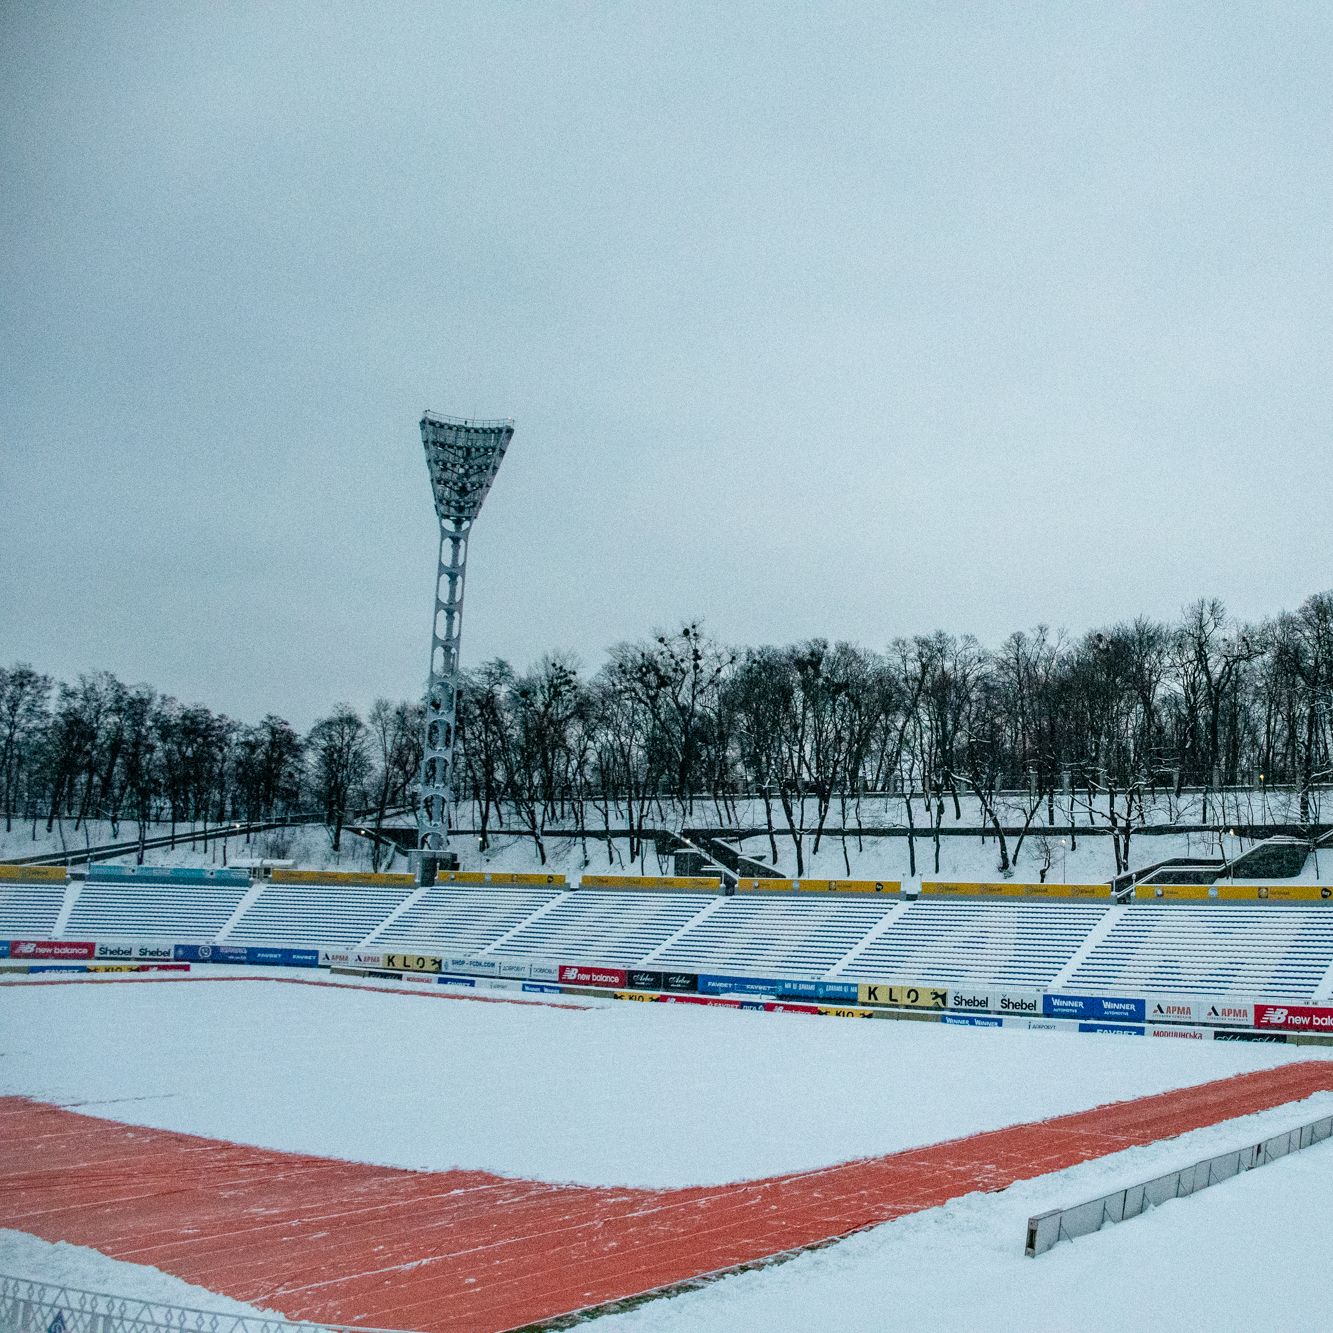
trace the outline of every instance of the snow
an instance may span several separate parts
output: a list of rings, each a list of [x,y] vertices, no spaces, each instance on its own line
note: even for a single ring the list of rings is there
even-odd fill
[[[1323,1144],[1075,1242],[1063,1243],[1036,1260],[1022,1254],[1027,1218],[1048,1209],[1073,1204],[1327,1115],[1331,1093],[1014,1185],[1001,1193],[969,1195],[938,1208],[906,1217],[768,1269],[730,1276],[692,1292],[650,1302],[632,1312],[596,1321],[597,1333],[717,1333],[737,1329],[764,1329],[766,1333],[806,1333],[812,1329],[836,1329],[843,1333],[899,1328],[1027,1333],[1165,1327],[1223,1333],[1278,1327],[1291,1333],[1328,1329],[1330,1285],[1316,1239],[1326,1232],[1333,1177],[1333,1144]]]
[[[477,1168],[551,1181],[652,1187],[715,1183],[803,1169],[888,1152],[1309,1057],[1312,1050],[1244,1043],[1175,1043],[669,1006],[611,1003],[571,1011],[542,1005],[488,1004],[263,981],[11,985],[0,989],[0,1094],[21,1094],[130,1123],[195,1133],[266,1147],[418,1169]]]
[[[0,1273],[48,1284],[224,1314],[283,1318],[186,1282],[155,1268],[112,1259],[93,1249],[61,1242],[51,1243],[18,1231],[0,1229]]]

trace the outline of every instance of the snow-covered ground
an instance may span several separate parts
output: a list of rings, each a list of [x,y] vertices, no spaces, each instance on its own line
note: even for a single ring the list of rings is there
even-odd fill
[[[881,1153],[1319,1055],[1320,1051],[1258,1045],[1157,1043],[1100,1037],[948,1028],[928,1024],[839,1022],[802,1016],[596,1002],[577,1010],[432,998],[441,988],[401,982],[408,995],[270,981],[124,981],[0,987],[0,1093],[27,1095],[123,1121],[386,1165],[423,1168],[476,1167],[548,1180],[653,1186],[724,1182]],[[1022,1256],[1025,1219],[1333,1112],[1333,1093],[1320,1096],[912,1216],[777,1267],[742,1275],[597,1323],[599,1328],[726,1331],[737,1329],[1116,1329],[1168,1322],[1179,1329],[1326,1328],[1329,1285],[1316,1256],[1333,1182],[1333,1147],[1321,1147],[1032,1261]],[[242,1308],[158,1273],[82,1250],[0,1231],[0,1272],[220,1310]]]
[[[0,989],[0,1093],[27,1095],[110,1118],[267,1147],[417,1169],[478,1168],[539,1179],[601,1185],[676,1186],[758,1177],[902,1149],[1277,1064],[1308,1051],[1249,1043],[1174,1043],[882,1022],[852,1022],[784,1014],[612,1003],[585,1009],[482,1003],[402,996],[265,982],[127,982],[11,986]],[[652,1107],[651,1132],[626,1132],[644,1121],[644,1107]]]
[[[1333,1186],[1333,1144],[1326,1143],[1072,1243],[1063,1243],[1035,1260],[1022,1255],[1027,1219],[1040,1212],[1088,1199],[1309,1121],[1328,1111],[1326,1095],[1017,1184],[998,1193],[969,1195],[938,1208],[908,1216],[778,1266],[738,1275],[595,1322],[597,1333],[715,1333],[744,1329],[780,1333],[832,1330],[854,1333],[920,1328],[946,1333],[1068,1333],[1121,1333],[1125,1330],[1167,1328],[1187,1333],[1251,1333],[1258,1329],[1321,1333],[1330,1327],[1330,1280],[1316,1238],[1326,1233]]]

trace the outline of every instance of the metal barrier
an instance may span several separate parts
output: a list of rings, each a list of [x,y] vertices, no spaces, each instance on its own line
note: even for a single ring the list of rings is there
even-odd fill
[[[1095,1233],[1104,1226],[1130,1219],[1170,1199],[1187,1197],[1213,1185],[1333,1137],[1333,1114],[1298,1128],[1271,1137],[1259,1143],[1209,1158],[1177,1171],[1069,1208],[1053,1210],[1028,1219],[1025,1255],[1033,1258],[1051,1249],[1055,1244]]]
[[[287,1321],[277,1317],[246,1316],[121,1297],[0,1274],[0,1333],[155,1333],[159,1330],[171,1330],[175,1333],[308,1333],[381,1333],[385,1331]]]

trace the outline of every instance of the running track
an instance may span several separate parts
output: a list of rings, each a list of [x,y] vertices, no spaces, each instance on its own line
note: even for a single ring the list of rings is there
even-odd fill
[[[303,1319],[428,1331],[510,1329],[814,1244],[981,1190],[992,1190],[1071,1165],[1333,1089],[1333,1061],[1307,1061],[885,1156],[770,1179],[672,1191],[553,1185],[473,1171],[415,1172],[264,1150],[177,1133],[129,1126],[18,1098],[0,1098],[0,1193],[5,1225],[46,1238],[90,1246],[119,1259],[149,1264],[225,1295]]]

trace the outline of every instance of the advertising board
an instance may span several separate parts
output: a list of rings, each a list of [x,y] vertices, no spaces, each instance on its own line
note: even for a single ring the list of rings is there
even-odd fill
[[[1158,1038],[1189,1040],[1204,1040],[1213,1038],[1211,1030],[1178,1026],[1167,1026],[1151,1024],[1145,1029],[1148,1036]]]
[[[830,1005],[824,1004],[818,1006],[818,1011],[821,1015],[838,1017],[861,1018],[875,1018],[874,1012],[868,1009],[841,1005]]]
[[[1255,1025],[1260,1031],[1273,1029],[1298,1032],[1333,1032],[1333,1008],[1320,1006],[1296,1005],[1283,1005],[1256,1003],[1254,1007],[1255,1013]]]
[[[631,969],[627,972],[627,983],[630,989],[647,992],[651,991],[655,992],[663,990],[663,975],[660,971]]]
[[[857,983],[853,982],[820,981],[815,983],[816,998],[820,1000],[837,1002],[846,1001],[856,1002],[859,998],[859,988]]]
[[[783,979],[722,974],[700,974],[697,979],[699,995],[756,995],[777,996],[782,992],[782,988],[793,984]]]
[[[721,887],[720,877],[708,876],[639,876],[615,874],[586,874],[581,877],[580,888],[606,888],[715,891]]]
[[[1043,998],[1043,1012],[1046,1017],[1142,1022],[1145,1017],[1145,1001],[1140,998],[1046,994]]]
[[[522,984],[522,991],[526,993],[541,994],[553,994],[557,995],[562,993],[559,986],[537,982],[533,982],[529,981]]]
[[[532,963],[529,969],[529,977],[534,981],[559,982],[559,966],[554,964]]]
[[[438,956],[410,953],[393,952],[384,954],[384,965],[386,969],[396,971],[430,973],[439,974],[442,969],[442,959]]]
[[[590,967],[579,965],[561,965],[559,969],[559,979],[562,983],[613,988],[623,988],[627,986],[627,974],[624,969],[597,967]]]
[[[95,955],[96,945],[92,942],[39,940],[20,940],[9,941],[10,956],[16,959],[92,959]]]
[[[384,953],[350,950],[334,950],[320,949],[319,954],[319,965],[329,967],[336,966],[384,968]]]
[[[948,1004],[949,990],[924,984],[898,984],[883,982],[863,983],[858,984],[858,1001],[863,1004],[874,1004],[898,1007],[944,1009]]]
[[[972,1014],[955,1014],[945,1013],[940,1020],[942,1024],[960,1026],[982,1027],[997,1028],[1004,1026],[1005,1020],[999,1016]]]
[[[1129,1036],[1144,1036],[1145,1028],[1141,1026],[1099,1022],[1080,1022],[1077,1029],[1081,1033],[1095,1033],[1108,1035]]]
[[[219,964],[245,964],[250,961],[247,948],[243,946],[208,944],[195,945],[187,944],[177,944],[172,951],[177,961],[205,962]]]

